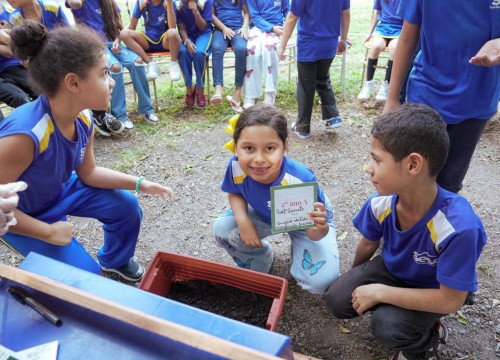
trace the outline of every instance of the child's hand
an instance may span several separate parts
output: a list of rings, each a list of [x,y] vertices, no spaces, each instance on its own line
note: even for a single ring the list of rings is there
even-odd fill
[[[191,53],[196,53],[196,46],[194,42],[189,39],[187,39],[185,45],[186,47],[188,52]]]
[[[315,208],[316,209],[312,211],[308,211],[308,215],[309,217],[314,223],[316,227],[321,229],[325,228],[329,228],[329,224],[327,222],[327,218],[325,208],[323,203],[319,202],[316,202],[313,204]]]
[[[272,29],[273,32],[279,36],[281,36],[283,33],[283,26],[274,26]]]
[[[120,52],[120,42],[119,40],[114,40],[110,49],[113,54],[119,54]]]
[[[354,310],[360,315],[379,303],[380,303],[379,296],[383,290],[387,286],[382,284],[376,283],[372,283],[374,284],[365,285],[357,287],[352,294],[352,302]]]
[[[196,1],[189,1],[188,4],[188,9],[192,11],[193,15],[197,15],[195,14],[198,13],[198,10]]]
[[[248,220],[243,222],[241,221],[238,222],[238,227],[240,232],[240,236],[243,241],[247,246],[255,248],[262,248],[263,246],[258,235],[258,233],[254,223],[249,217]]]
[[[232,39],[235,35],[235,33],[231,28],[225,27],[223,31],[224,39]]]
[[[49,237],[46,241],[51,244],[61,246],[65,246],[69,244],[75,232],[75,226],[69,222],[63,221],[59,221],[50,225],[51,233]]]
[[[248,34],[249,32],[248,25],[243,25],[243,27],[238,30],[238,34],[240,34],[243,39],[248,40],[249,35]]]
[[[277,56],[280,61],[285,61],[286,57],[285,58],[284,52],[285,50],[280,47],[278,47],[277,52]]]
[[[165,201],[167,194],[171,202],[173,202],[173,191],[169,188],[159,184],[146,180],[142,180],[140,184],[140,191],[146,194],[151,195],[160,195]]]
[[[370,40],[372,36],[370,35],[368,35],[364,40],[363,42],[364,44],[370,41]]]

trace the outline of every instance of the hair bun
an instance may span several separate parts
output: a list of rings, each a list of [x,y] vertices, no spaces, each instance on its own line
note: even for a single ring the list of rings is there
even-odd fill
[[[24,20],[22,24],[14,27],[11,32],[11,48],[14,55],[21,60],[28,60],[36,56],[40,52],[47,40],[49,34],[47,29],[43,24],[30,20]]]

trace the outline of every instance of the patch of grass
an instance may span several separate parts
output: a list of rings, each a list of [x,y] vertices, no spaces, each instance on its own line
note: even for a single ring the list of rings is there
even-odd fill
[[[137,163],[141,162],[147,158],[149,152],[147,148],[143,147],[131,150],[128,150],[120,153],[120,160],[112,165],[116,170],[127,173],[132,173],[135,168]]]
[[[486,264],[485,264],[482,263],[477,265],[477,269],[479,270],[489,277],[495,275],[495,270],[493,266]]]

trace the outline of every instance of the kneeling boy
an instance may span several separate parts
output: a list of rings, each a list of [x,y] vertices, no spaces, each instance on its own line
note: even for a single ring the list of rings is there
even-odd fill
[[[438,113],[425,105],[409,104],[397,108],[376,120],[371,131],[371,159],[366,170],[370,176],[377,193],[366,202],[353,220],[354,225],[362,235],[355,254],[352,269],[338,278],[328,289],[325,296],[327,306],[337,318],[353,318],[368,311],[372,312],[371,329],[373,334],[380,342],[397,351],[393,359],[428,359],[434,357],[447,336],[446,328],[440,323],[440,318],[461,308],[470,292],[477,291],[476,262],[486,242],[486,235],[482,224],[469,203],[463,197],[440,188],[436,183],[436,177],[447,157],[449,141],[444,122]],[[382,255],[371,258],[380,245],[383,238]]]

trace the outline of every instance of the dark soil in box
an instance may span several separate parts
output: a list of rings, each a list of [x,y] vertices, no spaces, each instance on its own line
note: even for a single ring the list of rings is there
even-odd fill
[[[167,297],[173,300],[216,314],[259,327],[265,328],[267,318],[268,318],[273,300],[272,298],[251,292],[241,290],[230,286],[218,284],[211,284],[210,282],[201,280],[194,280],[185,282],[174,282]]]

